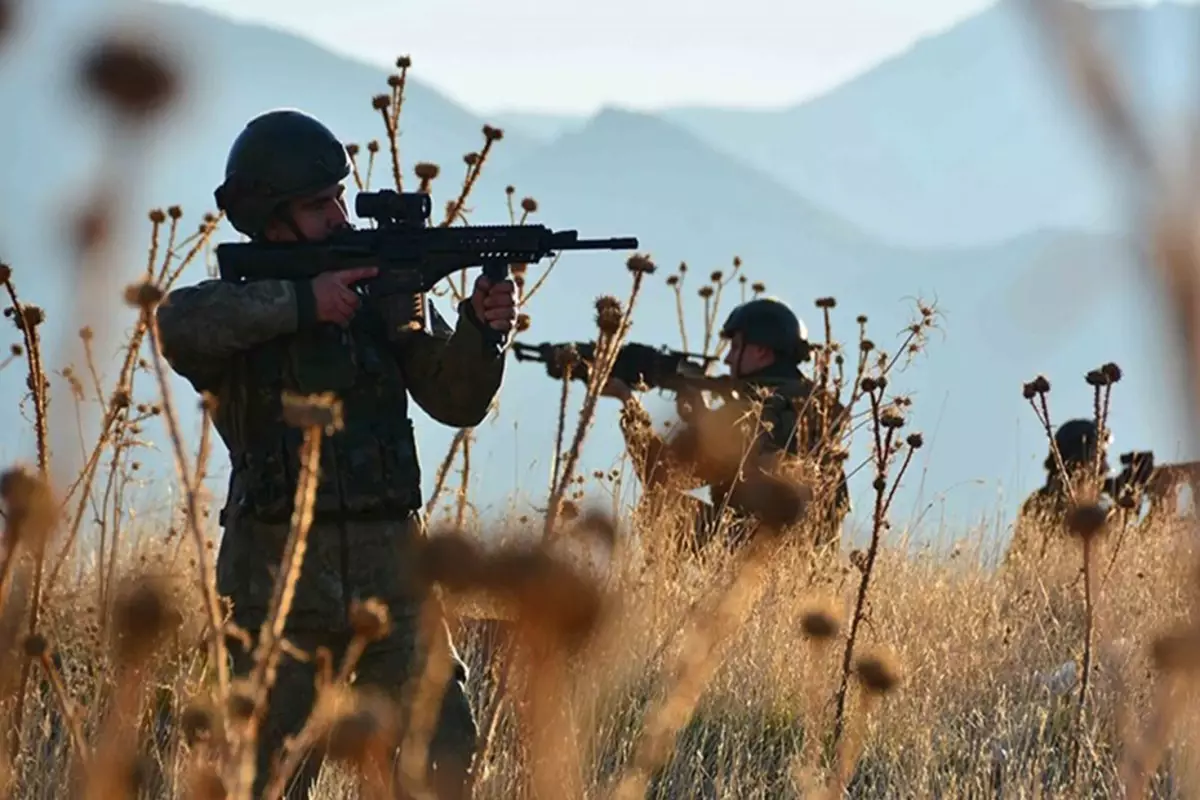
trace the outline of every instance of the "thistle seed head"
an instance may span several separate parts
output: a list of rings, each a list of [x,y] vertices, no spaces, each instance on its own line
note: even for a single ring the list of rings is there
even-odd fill
[[[355,601],[352,605],[350,612],[350,622],[355,635],[363,638],[368,642],[380,641],[387,636],[390,630],[390,619],[388,609],[383,603],[373,597],[363,601]]]
[[[120,115],[130,121],[143,121],[164,108],[177,93],[179,78],[175,68],[163,55],[145,41],[116,37],[103,40],[93,45],[83,58],[79,70],[80,80],[86,90],[102,99]]]
[[[417,178],[426,181],[431,181],[437,178],[440,173],[440,167],[436,164],[428,162],[419,162],[414,166],[414,171]]]
[[[312,427],[319,427],[327,431],[338,431],[343,427],[342,402],[331,392],[305,396],[285,391],[282,398],[282,407],[284,421],[290,426],[303,428]]]
[[[150,311],[162,301],[164,295],[163,290],[148,280],[137,284],[128,286],[124,293],[124,298],[127,305],[140,308],[144,311]]]
[[[809,603],[801,612],[800,621],[802,633],[808,638],[818,642],[827,640],[835,637],[840,629],[837,609],[830,601]]]
[[[865,690],[870,693],[878,695],[888,694],[898,686],[901,680],[901,673],[898,664],[891,654],[883,650],[878,650],[858,658],[855,667],[856,673]]]
[[[652,274],[656,271],[657,267],[649,257],[644,255],[636,254],[628,258],[626,263],[627,269],[632,273],[637,274],[648,275]]]
[[[1089,503],[1076,506],[1068,512],[1066,520],[1068,530],[1073,534],[1085,540],[1091,539],[1103,532],[1107,519],[1107,512],[1100,506],[1094,503]]]

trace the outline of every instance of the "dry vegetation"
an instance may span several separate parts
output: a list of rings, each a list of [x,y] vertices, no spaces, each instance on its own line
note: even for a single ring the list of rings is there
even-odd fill
[[[582,496],[618,492],[624,471],[578,475],[579,450],[591,429],[598,393],[654,263],[634,255],[628,295],[597,300],[596,359],[578,420],[566,419],[569,380],[563,380],[556,464],[545,518],[513,520],[505,532],[476,530],[454,476],[468,477],[474,432],[462,430],[440,464],[427,509],[435,528],[421,566],[442,585],[472,677],[473,702],[482,733],[475,796],[604,797],[870,797],[1183,796],[1194,783],[1192,673],[1200,666],[1200,636],[1189,621],[1200,592],[1190,519],[1139,521],[1124,508],[1110,518],[1093,506],[1097,480],[1080,483],[1068,522],[1039,530],[1039,557],[992,569],[981,538],[968,531],[948,556],[910,549],[889,523],[890,501],[922,436],[907,428],[903,373],[937,319],[936,309],[919,306],[912,327],[894,343],[869,340],[864,317],[851,343],[836,342],[830,321],[833,298],[815,300],[822,322],[811,376],[848,409],[844,417],[820,417],[837,452],[868,452],[860,465],[877,476],[871,496],[854,498],[874,511],[870,543],[864,550],[823,556],[806,549],[794,484],[782,481],[762,491],[760,530],[736,555],[714,547],[691,559],[672,544],[690,523],[687,509],[649,493],[616,518],[578,508]],[[84,362],[55,371],[42,362],[43,332],[58,323],[17,294],[21,265],[0,271],[18,338],[1,367],[5,380],[26,382],[37,456],[0,476],[4,534],[0,565],[0,780],[13,797],[126,796],[247,797],[243,770],[277,659],[299,657],[279,635],[291,600],[284,568],[254,675],[235,681],[224,664],[225,611],[213,587],[212,499],[202,488],[212,446],[207,423],[199,442],[186,441],[167,379],[151,312],[187,265],[204,258],[221,219],[207,214],[196,227],[176,207],[151,212],[146,274],[125,292],[133,324],[114,375],[94,357],[92,329],[79,330]],[[317,709],[302,737],[330,755],[315,796],[392,796],[382,764],[389,747],[400,747],[399,782],[420,797],[431,692],[417,691],[409,722],[347,684],[353,665],[325,662]],[[126,136],[176,98],[178,77],[161,57],[131,42],[107,42],[82,65],[87,85],[107,101]],[[694,286],[684,265],[665,279],[677,292],[683,350],[687,313],[703,314],[703,354],[720,349],[713,329],[730,302],[765,291],[737,263]],[[384,139],[350,147],[360,189],[383,171],[395,187],[411,189],[397,136],[410,60],[404,57],[373,104],[384,122]],[[124,515],[147,437],[168,440],[176,461],[180,503],[160,530]],[[1166,235],[1158,264],[1177,292],[1181,329],[1193,344],[1194,242]],[[110,184],[104,175],[77,228],[81,274],[105,271]],[[323,437],[340,425],[336,397],[289,398],[289,421],[306,431],[306,464],[315,465]],[[1147,160],[1096,55],[1079,51],[1089,94],[1135,155]],[[444,225],[464,224],[468,198],[502,132],[486,126],[480,151],[465,155],[463,180],[445,203]],[[73,418],[99,420],[79,475],[61,475],[52,433]],[[312,472],[305,470],[287,558],[303,559]],[[518,264],[522,331],[552,263],[536,275]],[[359,649],[387,623],[374,603],[354,610]],[[1097,420],[1103,425],[1119,369],[1093,372]],[[1049,426],[1049,382],[1039,377],[1024,389],[1039,417]],[[514,224],[536,215],[537,202],[507,189]],[[446,169],[418,162],[410,173],[428,191]],[[435,687],[446,660],[433,657],[418,685]],[[459,297],[469,286],[465,275],[444,288]],[[1196,219],[1191,205],[1166,220]]]

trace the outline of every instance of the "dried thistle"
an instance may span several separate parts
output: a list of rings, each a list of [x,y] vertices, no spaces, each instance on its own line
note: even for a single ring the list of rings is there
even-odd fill
[[[352,605],[350,612],[351,627],[355,634],[368,642],[380,641],[387,636],[390,630],[390,619],[387,607],[377,599],[370,598],[364,601],[355,601]]]
[[[628,258],[626,263],[627,269],[632,273],[637,274],[648,275],[652,274],[656,271],[657,267],[649,257],[644,255],[636,254]]]
[[[101,98],[123,116],[133,121],[141,121],[163,109],[177,92],[179,80],[176,70],[164,55],[145,41],[110,37],[99,42],[85,54],[80,67],[81,82],[87,90]]]
[[[170,596],[156,580],[143,578],[126,587],[118,598],[114,612],[117,656],[120,662],[127,664],[138,663],[157,647],[162,635],[182,619],[172,606]]]
[[[1153,640],[1150,649],[1151,659],[1158,670],[1165,672],[1193,673],[1200,669],[1200,637],[1191,629],[1162,634]]]
[[[212,709],[205,705],[190,705],[184,709],[180,719],[180,726],[186,742],[192,747],[211,738],[214,727],[214,714]]]
[[[412,63],[411,57],[407,55],[398,57],[396,63],[397,69],[406,70],[411,67]]]
[[[417,178],[423,181],[431,181],[437,178],[440,173],[440,167],[436,164],[428,162],[419,162],[414,166],[414,171]]]
[[[498,141],[503,138],[503,130],[486,124],[482,128],[483,135],[488,142]]]
[[[832,309],[836,307],[836,299],[833,297],[824,297],[816,300],[815,303],[816,307],[822,309]]]
[[[516,328],[516,333],[522,333],[530,329],[531,325],[531,319],[529,314],[521,313],[517,315]]]
[[[140,308],[144,311],[149,312],[159,304],[165,295],[161,288],[148,280],[137,284],[128,286],[124,293],[124,298],[127,305]]]
[[[538,203],[533,197],[524,197],[521,202],[521,208],[525,213],[530,214],[535,213],[538,208]]]
[[[901,673],[898,665],[891,654],[882,649],[858,658],[855,667],[857,676],[866,691],[871,694],[880,695],[888,694],[899,685],[901,678]]]
[[[840,623],[838,617],[838,611],[834,603],[825,601],[809,603],[801,612],[800,618],[801,630],[806,637],[819,642],[831,639],[837,635],[840,629]]]
[[[387,94],[377,94],[372,99],[372,109],[379,111],[385,111],[391,106],[391,97]]]
[[[39,634],[31,634],[26,636],[23,642],[23,649],[26,656],[35,659],[39,659],[48,652],[49,646],[45,637]]]
[[[1107,513],[1102,507],[1094,503],[1074,506],[1068,513],[1066,519],[1068,530],[1072,533],[1084,539],[1090,539],[1101,533],[1106,525]]]
[[[23,466],[16,466],[0,475],[0,499],[3,503],[6,522],[6,536],[22,540],[26,535],[35,540],[30,543],[33,549],[37,549],[38,540],[48,534],[54,523],[56,515],[55,506],[49,484],[33,471]]]
[[[342,403],[333,392],[303,396],[286,391],[282,397],[283,415],[286,424],[298,428],[318,427],[328,431],[336,431],[341,429],[343,424]]]

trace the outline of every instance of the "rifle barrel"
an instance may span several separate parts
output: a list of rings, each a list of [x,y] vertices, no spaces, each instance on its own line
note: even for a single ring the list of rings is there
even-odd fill
[[[580,239],[572,237],[570,241],[557,241],[550,249],[569,250],[594,250],[598,249],[621,250],[630,250],[637,249],[640,241],[635,237],[617,237],[598,239]]]

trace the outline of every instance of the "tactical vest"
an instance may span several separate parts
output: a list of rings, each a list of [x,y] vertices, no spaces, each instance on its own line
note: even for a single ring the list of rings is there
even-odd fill
[[[412,423],[408,416],[404,375],[395,355],[389,349],[379,318],[368,305],[364,305],[346,331],[334,325],[318,325],[298,334],[281,337],[241,355],[229,382],[234,403],[223,416],[228,427],[240,428],[235,436],[223,436],[229,445],[233,471],[224,519],[229,510],[265,521],[284,521],[291,516],[298,479],[303,432],[283,421],[281,397],[284,389],[303,394],[333,391],[342,403],[343,429],[323,437],[320,456],[320,478],[313,512],[320,517],[404,516],[421,505],[420,470]]]
[[[763,406],[762,415],[764,419],[771,419],[774,411],[790,407],[799,412],[796,429],[785,432],[787,437],[784,452],[792,456],[800,456],[817,451],[822,442],[819,414],[806,406],[813,390],[813,383],[808,377],[790,367],[780,365],[768,368],[745,380],[755,390],[769,390],[770,394],[761,399]],[[710,496],[714,505],[729,503],[734,510],[738,510],[736,503],[731,501],[734,488],[734,481],[721,481],[712,483]],[[849,492],[843,475],[837,486],[837,501],[849,507]]]

